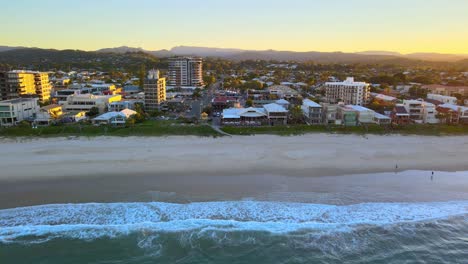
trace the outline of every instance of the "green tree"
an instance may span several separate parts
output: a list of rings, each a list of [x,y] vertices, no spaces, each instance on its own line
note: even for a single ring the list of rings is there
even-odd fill
[[[253,106],[253,100],[250,98],[246,100],[246,106],[249,107]]]
[[[211,75],[207,75],[203,76],[203,81],[206,86],[209,86],[216,82],[216,79],[213,74],[209,74]]]
[[[193,93],[192,96],[194,98],[200,98],[201,96],[201,90],[200,88],[196,88]]]
[[[145,121],[146,119],[146,114],[142,105],[143,104],[136,103],[135,105],[135,109],[136,113],[133,117],[136,123],[141,123]]]
[[[93,107],[85,114],[89,117],[94,117],[98,115],[99,113],[99,109],[97,107]]]
[[[202,111],[203,112],[204,112],[209,115],[211,115],[212,111],[212,106],[210,105],[206,106],[205,106]]]
[[[300,106],[298,105],[293,107],[290,110],[290,123],[295,124],[303,123],[304,118],[303,116],[303,112]]]

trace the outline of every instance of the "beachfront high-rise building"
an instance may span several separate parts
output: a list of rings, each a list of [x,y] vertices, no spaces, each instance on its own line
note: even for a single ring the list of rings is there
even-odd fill
[[[35,88],[36,94],[39,98],[39,102],[43,103],[48,101],[50,100],[51,86],[49,80],[49,78],[48,73],[42,72],[34,72]]]
[[[196,57],[177,57],[169,59],[168,81],[168,85],[172,87],[183,88],[194,88],[199,87],[203,85],[202,62],[202,58]]]
[[[159,76],[159,71],[153,69],[148,72],[148,75],[144,82],[145,104],[145,109],[148,111],[154,111],[159,109],[162,102],[166,101],[166,79]]]
[[[49,80],[48,74],[43,72],[14,70],[12,71],[0,72],[0,99],[5,100],[12,99],[20,97],[36,96],[39,98],[39,102],[43,103],[50,99],[50,94],[51,86]]]
[[[325,82],[326,96],[327,100],[331,103],[335,103],[342,102],[347,105],[363,105],[367,103],[370,97],[370,84],[363,82],[355,82],[353,77],[348,77],[345,81],[341,82]]]

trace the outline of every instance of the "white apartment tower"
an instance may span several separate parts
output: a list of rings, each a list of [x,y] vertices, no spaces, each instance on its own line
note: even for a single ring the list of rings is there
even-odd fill
[[[326,93],[326,97],[329,103],[335,103],[342,102],[347,105],[363,105],[367,103],[370,97],[370,84],[363,82],[355,82],[353,77],[348,77],[345,81],[341,82],[326,82],[325,85]]]
[[[168,85],[174,87],[180,88],[185,87],[195,88],[203,85],[202,62],[202,58],[196,57],[177,57],[169,59],[168,81]]]
[[[158,110],[162,102],[166,101],[166,78],[159,78],[159,71],[154,69],[149,71],[144,83],[145,103],[145,109],[148,111],[153,111]]]

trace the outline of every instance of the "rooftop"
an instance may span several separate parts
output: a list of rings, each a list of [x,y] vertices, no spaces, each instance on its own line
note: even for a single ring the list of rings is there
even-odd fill
[[[3,100],[5,101],[0,101],[0,104],[15,104],[25,102],[37,101],[39,99],[37,98],[13,98],[15,99]]]
[[[278,104],[274,103],[270,103],[263,106],[266,111],[269,112],[289,112],[284,107]]]
[[[369,111],[374,111],[372,110],[367,108],[359,105],[347,105],[347,107],[348,107],[355,110],[360,112]]]
[[[305,99],[304,101],[303,99],[303,105],[307,106],[308,107],[322,107],[321,105],[309,99]]]

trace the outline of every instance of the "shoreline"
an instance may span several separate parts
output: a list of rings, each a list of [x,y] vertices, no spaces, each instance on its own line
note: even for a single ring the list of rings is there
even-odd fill
[[[117,138],[111,137],[60,139],[52,138],[20,141],[0,141],[0,146],[6,154],[0,160],[0,208],[5,208],[52,203],[141,201],[163,200],[181,202],[244,199],[250,197],[269,200],[338,203],[376,201],[420,201],[468,199],[468,147],[468,137],[443,137],[391,136],[371,136],[311,134],[300,136],[240,136],[213,138],[187,137],[166,137],[162,138],[132,137]],[[431,171],[436,171],[437,184],[433,184],[429,179]]]

